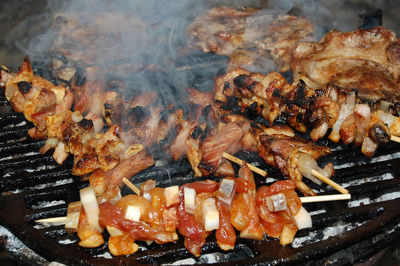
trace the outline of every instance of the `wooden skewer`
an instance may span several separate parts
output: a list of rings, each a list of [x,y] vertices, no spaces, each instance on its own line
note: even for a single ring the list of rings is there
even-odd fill
[[[390,140],[396,142],[400,143],[400,137],[392,135],[390,136]]]
[[[242,166],[244,162],[244,161],[236,157],[225,152],[223,153],[223,157]],[[264,177],[268,176],[267,175],[267,172],[257,167],[250,164],[248,164],[249,167],[252,171],[257,173]]]
[[[351,199],[351,194],[336,194],[332,195],[328,195],[316,196],[304,197],[300,197],[302,203],[320,202],[329,201],[342,200],[346,200]]]
[[[140,195],[140,190],[132,183],[126,178],[123,178],[122,180],[135,194]]]
[[[53,217],[51,218],[47,218],[43,219],[35,220],[36,223],[65,223],[67,218],[68,217]]]
[[[335,182],[328,178],[327,178],[323,175],[317,171],[313,169],[312,168],[311,172],[313,175],[322,181],[326,183],[334,188],[340,192],[344,194],[349,194],[349,191],[341,186]]]

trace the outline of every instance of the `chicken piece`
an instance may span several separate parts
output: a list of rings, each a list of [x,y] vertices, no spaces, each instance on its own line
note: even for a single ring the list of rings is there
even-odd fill
[[[281,172],[295,182],[298,189],[305,195],[316,195],[302,180],[303,174],[300,170],[298,163],[298,156],[302,153],[309,155],[312,159],[317,160],[321,157],[331,153],[330,148],[325,146],[318,146],[308,141],[295,137],[290,137],[286,135],[278,134],[270,135],[264,134],[259,137],[260,142],[259,149],[259,154],[267,163],[276,168],[280,169]],[[333,174],[333,165],[330,163],[325,166],[325,173],[328,178]]]
[[[254,68],[255,54],[259,55],[265,55],[274,59],[280,71],[285,72],[289,69],[292,51],[300,41],[311,40],[315,29],[313,25],[306,19],[293,16],[272,14],[267,11],[253,8],[237,9],[225,6],[219,6],[209,10],[204,14],[196,18],[187,28],[187,34],[190,45],[194,47],[199,48],[205,52],[214,52],[218,54],[230,56],[231,58],[228,69],[233,69],[239,67],[246,67],[250,65],[250,70],[258,72],[264,71],[270,64],[264,64],[257,69]]]
[[[118,165],[113,169],[111,169],[108,189],[123,185],[122,180],[124,177],[129,179],[131,177],[154,164],[154,160],[152,156],[149,155],[143,150],[127,159],[120,161]]]
[[[5,94],[7,99],[11,102],[16,112],[23,112],[26,119],[33,123],[35,127],[29,130],[28,133],[32,138],[39,139],[45,139],[47,134],[46,121],[46,117],[50,115],[56,115],[70,110],[74,99],[72,92],[64,87],[55,85],[43,78],[34,76],[29,58],[25,58],[20,68],[19,72],[15,75],[5,75],[3,79],[7,78]]]
[[[372,101],[377,101],[383,99],[390,102],[394,102],[398,101],[400,95],[399,91],[400,65],[400,41],[393,32],[383,27],[379,26],[371,29],[359,29],[353,32],[347,32],[343,33],[334,29],[328,33],[318,42],[308,42],[300,43],[294,51],[291,66],[295,83],[302,80],[310,87],[314,89],[319,89],[323,88],[328,84],[333,84],[338,86],[343,89],[349,94],[352,89],[357,89],[359,97]]]
[[[247,187],[248,191],[243,193],[243,197],[248,207],[248,212],[250,219],[249,223],[244,229],[240,231],[240,237],[243,238],[258,240],[262,240],[263,235],[263,231],[261,225],[256,204],[256,188],[253,175],[247,164],[245,162],[239,171],[239,179],[241,179],[247,183]]]
[[[262,115],[267,120],[272,123],[276,118],[284,112],[287,112],[292,119],[291,125],[304,131],[305,125],[301,124],[297,118],[299,114],[303,115],[308,107],[309,98],[314,95],[314,91],[309,90],[302,82],[296,86],[288,84],[284,77],[277,72],[272,72],[264,76],[257,73],[251,73],[242,69],[235,69],[216,79],[216,82],[214,87],[215,99],[224,103],[228,101],[228,97],[233,96],[237,98],[239,107],[240,105],[243,112],[249,112]]]
[[[222,160],[223,152],[234,154],[240,149],[240,141],[244,133],[242,129],[237,125],[233,123],[227,123],[229,124],[223,125],[221,129],[214,129],[201,145],[200,149],[202,154],[202,160],[199,166],[200,171],[202,172],[203,176],[207,176],[216,171],[218,167]]]
[[[16,112],[22,112],[25,104],[25,100],[30,98],[38,93],[43,86],[38,86],[41,82],[37,81],[44,81],[44,79],[36,79],[35,86],[31,82],[34,77],[30,61],[28,57],[26,57],[23,62],[19,69],[18,73],[12,77],[8,75],[2,75],[2,83],[6,82],[5,83],[5,95],[7,99],[12,105]],[[4,73],[3,69],[1,73]]]

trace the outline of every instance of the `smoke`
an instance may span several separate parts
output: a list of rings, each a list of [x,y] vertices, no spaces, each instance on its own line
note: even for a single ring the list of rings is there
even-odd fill
[[[384,14],[394,15],[384,20],[397,27],[399,19],[395,12],[400,11],[395,1],[324,1],[302,0],[236,1],[201,1],[181,0],[177,1],[159,0],[118,0],[114,1],[98,0],[73,1],[53,0],[44,4],[40,11],[34,10],[7,35],[8,42],[13,42],[24,55],[29,55],[33,61],[40,61],[54,53],[61,53],[85,67],[95,65],[106,67],[127,64],[135,71],[147,66],[162,72],[174,71],[183,65],[191,65],[205,63],[210,64],[209,58],[200,56],[193,58],[182,59],[193,51],[187,50],[185,36],[186,26],[196,18],[214,6],[228,5],[239,8],[247,6],[260,7],[273,14],[289,14],[303,16],[318,26],[316,40],[322,37],[328,30],[335,29],[346,31],[355,29],[363,22],[359,15],[374,7],[384,8]],[[171,78],[168,82],[172,86],[186,86],[199,80],[205,80],[221,71],[221,66],[227,61],[220,57],[214,60],[221,63],[211,70],[203,68],[199,70],[207,73],[207,78],[198,71],[187,71]],[[164,80],[150,80],[144,78],[136,82],[138,87],[150,87],[164,83]],[[211,86],[209,80],[205,84]],[[114,68],[109,70],[119,72]]]

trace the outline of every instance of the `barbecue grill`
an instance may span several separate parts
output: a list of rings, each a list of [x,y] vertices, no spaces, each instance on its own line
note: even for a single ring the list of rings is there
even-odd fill
[[[1,95],[0,136],[0,189],[2,193],[0,204],[0,223],[39,256],[27,255],[22,251],[17,251],[15,255],[21,258],[23,262],[28,264],[55,261],[67,264],[100,264],[104,265],[127,264],[134,262],[155,264],[176,262],[187,263],[199,262],[204,263],[217,262],[255,264],[297,263],[312,264],[346,264],[365,260],[395,241],[400,235],[400,152],[400,145],[395,143],[381,144],[372,160],[361,155],[357,148],[323,141],[319,144],[329,145],[334,151],[332,155],[323,158],[324,161],[332,161],[337,169],[334,179],[348,189],[353,196],[350,201],[312,203],[305,206],[312,215],[313,227],[297,233],[294,243],[290,246],[282,247],[277,240],[268,237],[262,241],[256,241],[239,238],[234,251],[224,252],[219,249],[214,237],[210,235],[200,258],[196,259],[185,249],[182,239],[173,244],[158,245],[142,243],[138,252],[128,257],[111,257],[105,244],[97,249],[85,249],[77,246],[78,236],[67,234],[62,225],[49,227],[35,224],[35,220],[49,217],[66,216],[68,202],[79,200],[78,190],[87,185],[87,181],[81,181],[79,177],[71,176],[72,158],[62,165],[57,165],[49,153],[42,156],[38,151],[45,141],[35,141],[26,136],[30,125],[20,113],[15,113],[3,95]],[[140,173],[131,180],[137,185],[150,178],[154,179],[161,187],[195,181],[190,166],[186,160],[172,163],[161,157],[156,159],[156,165]],[[256,176],[257,185],[268,184],[282,177],[279,172],[269,167],[255,154],[239,153],[238,157],[266,169],[270,173],[267,179]],[[321,188],[313,186],[323,194],[337,193],[325,185]],[[122,194],[130,193],[125,187]]]
[[[208,238],[200,258],[193,257],[184,246],[182,237],[175,243],[162,245],[141,243],[139,251],[127,257],[112,257],[108,251],[107,244],[94,249],[87,249],[77,246],[78,237],[67,233],[62,225],[48,226],[34,223],[37,219],[67,215],[67,203],[79,200],[79,190],[87,185],[87,181],[82,181],[79,177],[71,175],[72,161],[71,156],[63,165],[59,165],[52,159],[51,152],[43,155],[38,152],[45,142],[29,139],[27,132],[31,125],[21,113],[15,113],[1,91],[0,100],[0,209],[0,234],[8,237],[6,247],[23,264],[46,264],[52,260],[69,265],[93,265],[97,264],[106,265],[141,263],[150,264],[173,263],[279,264],[279,263],[317,265],[333,264],[338,265],[351,264],[364,261],[399,239],[400,235],[400,154],[400,145],[394,142],[380,145],[372,159],[363,156],[357,147],[333,143],[325,140],[318,143],[332,148],[334,153],[321,159],[322,163],[332,161],[336,170],[333,179],[348,189],[353,197],[350,201],[308,203],[305,207],[312,215],[313,227],[297,232],[294,243],[290,246],[282,247],[277,240],[267,237],[262,242],[238,238],[235,249],[229,252],[221,251],[213,235]],[[183,88],[189,85],[202,89],[212,88],[213,79],[227,63],[227,58],[221,56],[197,54],[187,60],[177,61],[173,79],[168,78],[166,83],[172,89]],[[135,176],[131,181],[137,185],[150,178],[156,180],[159,187],[178,185],[196,180],[187,161],[171,162],[159,155],[154,166],[147,169]],[[257,186],[268,184],[283,178],[278,171],[269,167],[256,154],[238,153],[237,157],[267,170],[269,174],[267,179],[255,175]],[[321,195],[338,193],[329,187],[306,183]],[[131,193],[125,186],[121,193]],[[192,73],[204,73],[200,77]],[[24,245],[24,249],[18,249]]]

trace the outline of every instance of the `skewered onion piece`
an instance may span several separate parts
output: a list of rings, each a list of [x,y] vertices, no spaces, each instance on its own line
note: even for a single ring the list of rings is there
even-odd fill
[[[346,98],[345,103],[343,103],[339,112],[339,116],[332,128],[332,131],[329,137],[329,139],[335,142],[339,142],[340,138],[339,132],[342,124],[349,115],[353,114],[356,101],[356,94],[353,90]]]
[[[266,197],[266,201],[269,211],[272,212],[282,211],[287,209],[287,204],[285,196],[283,193],[279,193]]]
[[[324,171],[318,166],[316,161],[310,156],[306,154],[302,153],[299,153],[298,158],[298,163],[299,169],[303,176],[304,176],[312,181],[317,184],[322,184],[322,182],[318,179],[313,176],[311,172],[312,170],[316,170],[317,172],[324,173]]]
[[[177,204],[180,202],[179,197],[179,187],[177,186],[172,186],[165,188],[164,192],[166,200],[166,207],[173,206],[171,205]]]
[[[71,232],[76,232],[76,231],[78,227],[82,204],[80,201],[76,201],[78,202],[72,202],[68,204],[68,208],[65,226],[66,231]]]
[[[206,231],[210,231],[215,230],[219,228],[219,213],[216,207],[214,198],[207,198],[203,203],[203,209],[204,223],[205,229]]]
[[[225,179],[222,180],[218,191],[218,200],[219,200],[225,203],[229,206],[231,206],[235,190],[235,184],[234,180],[225,178]]]
[[[196,195],[196,191],[192,188],[185,187],[184,190],[184,201],[185,211],[189,213],[193,214],[196,207],[195,204]]]
[[[81,202],[87,215],[89,225],[93,228],[100,232],[102,232],[102,230],[100,226],[98,221],[99,219],[99,208],[97,200],[94,189],[90,186],[88,187],[80,190],[80,196]]]
[[[128,206],[127,207],[125,213],[125,219],[137,222],[140,220],[141,215],[142,211],[140,207],[138,206],[134,206],[130,205]]]
[[[306,228],[312,227],[312,220],[310,214],[303,208],[305,207],[301,207],[297,214],[294,217],[294,219],[299,230]]]
[[[156,182],[155,181],[150,179],[143,183],[142,187],[142,191],[143,197],[147,199],[150,203],[151,201],[151,196],[150,191],[156,186]]]
[[[377,110],[377,114],[380,119],[390,128],[395,121],[395,119],[396,117],[381,110]]]

